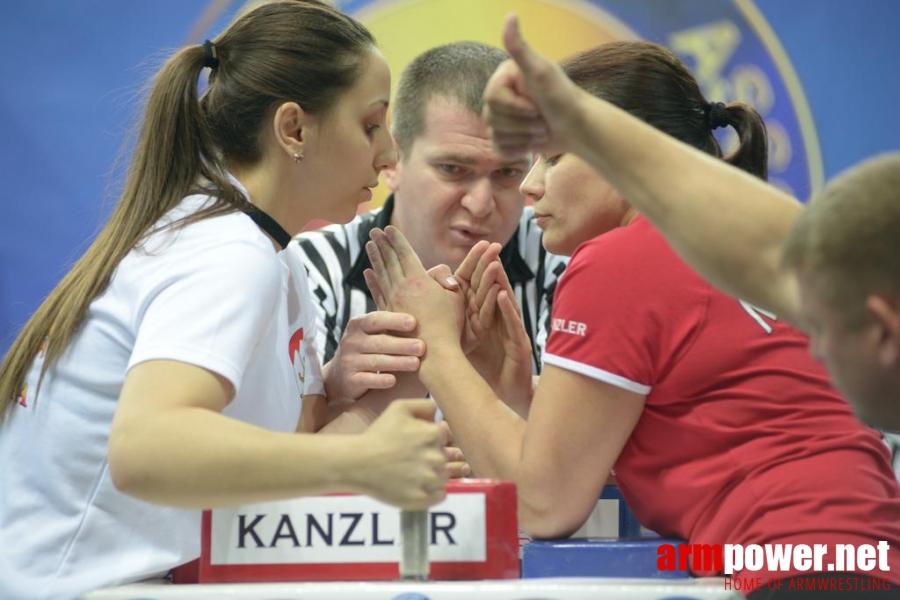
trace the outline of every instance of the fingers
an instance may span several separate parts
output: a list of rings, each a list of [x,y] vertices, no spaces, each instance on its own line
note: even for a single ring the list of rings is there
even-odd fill
[[[532,150],[541,150],[551,142],[549,120],[555,118],[555,107],[565,76],[557,66],[533,50],[521,34],[517,18],[513,15],[506,20],[503,33],[504,44],[512,59],[500,65],[489,81],[484,94],[484,119],[488,125],[494,147],[502,156],[511,156]]]
[[[388,300],[392,291],[391,278],[383,259],[382,254],[377,246],[374,242],[371,241],[366,243],[366,251],[373,268],[373,272],[367,275],[364,271],[364,276],[368,285],[373,292],[373,298],[375,298],[372,282],[376,283],[377,292],[381,299],[381,303],[375,302],[379,309],[388,310],[390,307]]]
[[[389,226],[385,228],[384,233],[392,248],[397,261],[402,271],[408,275],[419,273],[424,271],[422,264],[414,250],[400,231],[400,230],[393,226]]]
[[[510,60],[501,64],[489,80],[486,86],[484,96],[485,104],[484,113],[493,117],[487,120],[491,122],[494,115],[496,113],[527,119],[538,117],[540,113],[539,107],[529,98],[523,94],[521,81],[524,76],[519,66],[514,61]]]
[[[491,244],[487,240],[482,240],[475,244],[470,250],[466,257],[456,271],[456,277],[470,282],[477,266],[483,254],[490,248]]]
[[[370,231],[371,243],[374,243],[374,252],[369,251],[369,242],[366,246],[376,273],[379,277],[379,282],[387,295],[390,295],[391,287],[385,284],[382,278],[386,278],[391,283],[402,281],[405,275],[397,254],[391,243],[383,231],[379,229],[374,229]],[[379,261],[381,272],[379,272],[379,265],[376,265],[375,259]],[[372,257],[377,255],[377,259]]]
[[[448,461],[445,468],[445,473],[448,478],[463,478],[468,477],[472,474],[472,470],[469,464],[464,461]]]
[[[506,291],[503,291],[498,294],[497,303],[499,306],[505,330],[508,338],[517,345],[531,347],[531,342],[524,328],[516,303],[512,300],[512,296]]]
[[[489,289],[482,303],[480,303],[480,309],[478,317],[482,326],[486,328],[492,325],[497,305],[497,300],[500,289],[499,285],[493,284]]]
[[[390,389],[394,387],[397,381],[396,376],[390,373],[372,372],[357,372],[351,376],[352,381],[351,383],[365,390],[378,389]]]
[[[498,243],[491,243],[480,258],[477,263],[470,279],[471,287],[477,290],[481,284],[485,272],[489,266],[499,261],[499,256],[502,250],[502,246]]]
[[[371,293],[376,306],[379,311],[387,311],[389,307],[387,300],[378,282],[378,279],[375,273],[372,269],[365,269],[363,274],[367,285]]]
[[[471,334],[473,343],[478,344],[487,336],[487,325],[481,321],[481,316],[480,312],[481,306],[476,303],[474,293],[470,290],[467,298],[466,323],[467,329]]]
[[[365,333],[372,334],[376,334],[391,331],[407,333],[415,330],[416,326],[416,318],[409,314],[378,310],[352,319],[348,325],[348,329],[353,327],[356,323]],[[393,353],[401,353],[405,354],[408,352],[390,352]]]
[[[384,281],[385,277],[391,282],[398,282],[405,278],[421,273],[425,271],[418,257],[406,239],[396,227],[389,226],[383,231],[376,228],[370,231],[370,237],[372,241],[366,244],[366,248],[372,262],[378,281],[385,295],[390,295],[390,286]],[[374,248],[369,246],[374,241]]]
[[[386,411],[391,411],[406,414],[422,420],[434,422],[436,407],[435,403],[429,400],[399,400],[391,403]],[[443,434],[439,428],[435,425],[435,431],[440,433],[440,440],[443,440]]]
[[[460,289],[460,282],[454,277],[450,267],[444,264],[440,264],[427,271],[429,275],[446,289],[450,291],[456,291]]]
[[[457,447],[451,446],[447,446],[443,448],[445,459],[449,462],[464,462],[465,460],[464,456],[461,449]]]
[[[375,335],[367,335],[358,346],[359,353],[382,357],[386,360],[390,358],[421,357],[425,352],[425,343],[418,339],[412,338],[404,338],[386,334],[379,334]],[[376,370],[386,370],[387,363],[376,365]],[[372,365],[359,365],[363,367]]]
[[[521,320],[521,308],[515,300],[516,296],[511,284],[505,271],[501,267],[496,274],[495,281],[500,287],[501,292],[505,291],[508,295],[509,300]]]
[[[502,36],[504,45],[508,53],[519,68],[526,81],[530,83],[536,79],[541,79],[546,76],[547,67],[553,66],[550,62],[532,49],[521,33],[517,16],[513,14],[508,17],[505,23]]]
[[[423,476],[417,477],[418,482],[413,488],[414,492],[395,504],[404,510],[423,510],[444,500],[446,496],[446,483],[448,475],[448,470],[442,461],[439,470],[428,470]],[[453,470],[462,471],[461,467],[457,466]]]
[[[415,318],[408,314],[383,311],[377,311],[353,318],[349,323],[340,344],[340,349],[343,355],[350,357],[369,354],[373,355],[422,356],[425,351],[425,344],[422,340],[412,337],[395,335],[394,332],[404,334],[414,331],[417,323]],[[366,368],[366,365],[354,364],[353,366]]]
[[[349,369],[351,372],[358,373],[401,372],[414,372],[418,371],[420,364],[420,359],[416,356],[402,356],[383,354],[361,354],[348,359],[345,369]]]
[[[494,286],[502,271],[502,265],[496,261],[487,265],[484,271],[479,277],[478,285],[472,285],[475,292],[475,301],[478,306],[483,306],[486,300],[487,295]]]

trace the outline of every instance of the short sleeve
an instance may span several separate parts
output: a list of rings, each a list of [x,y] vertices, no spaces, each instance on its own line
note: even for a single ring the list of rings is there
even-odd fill
[[[216,245],[193,244],[187,231],[181,231],[189,239],[177,241],[159,256],[144,260],[159,259],[154,271],[165,270],[165,275],[143,287],[137,311],[137,336],[128,367],[153,359],[166,359],[186,362],[212,371],[226,378],[237,390],[249,361],[279,304],[279,294],[284,294],[284,271],[274,252],[261,246],[255,240],[222,242]]]
[[[286,265],[289,271],[288,298],[288,318],[291,337],[289,350],[292,363],[302,386],[302,396],[323,395],[325,391],[320,359],[317,349],[316,339],[320,334],[317,323],[318,319],[317,303],[313,299],[309,286],[308,269],[295,251],[296,245],[292,244],[279,255]]]
[[[544,363],[566,369],[646,396],[689,345],[702,325],[708,294],[704,286],[693,285],[696,278],[684,277],[686,267],[656,232],[644,222],[613,231],[582,245],[573,256],[556,290],[551,327]]]

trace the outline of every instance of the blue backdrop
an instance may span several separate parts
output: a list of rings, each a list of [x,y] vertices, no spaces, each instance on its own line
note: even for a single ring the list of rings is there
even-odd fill
[[[0,127],[0,158],[3,216],[0,220],[0,354],[5,352],[14,335],[99,228],[116,198],[121,171],[112,168],[136,114],[142,85],[172,48],[200,39],[238,4],[224,0],[156,0],[152,2],[119,2],[112,0],[4,0],[0,5]],[[900,2],[890,0],[754,0],[784,48],[805,92],[817,132],[826,179],[866,156],[900,147],[900,112],[893,106],[900,93],[897,59],[900,55]],[[731,0],[682,0],[698,7],[729,4]],[[615,13],[616,1],[610,0],[606,8]]]

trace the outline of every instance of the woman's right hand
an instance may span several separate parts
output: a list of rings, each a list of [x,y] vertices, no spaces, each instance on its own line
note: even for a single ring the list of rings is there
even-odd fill
[[[361,483],[361,491],[383,502],[408,510],[422,510],[445,499],[446,470],[447,458],[445,454],[446,434],[443,427],[434,422],[436,404],[427,400],[395,400],[361,435],[363,459],[358,462],[357,476]]]

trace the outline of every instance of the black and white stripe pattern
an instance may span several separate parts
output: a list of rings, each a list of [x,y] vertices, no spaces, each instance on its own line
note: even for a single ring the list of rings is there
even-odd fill
[[[363,271],[371,266],[364,249],[371,228],[388,226],[394,201],[390,197],[383,208],[361,215],[347,225],[333,225],[297,236],[288,248],[289,259],[302,261],[308,270],[310,291],[317,301],[318,331],[317,347],[323,364],[333,357],[349,320],[353,317],[377,310],[364,280]],[[501,254],[501,259],[515,292],[533,348],[533,373],[539,373],[541,358],[549,333],[553,294],[568,259],[547,253],[541,243],[541,231],[535,223],[532,208],[526,207],[516,232]]]

